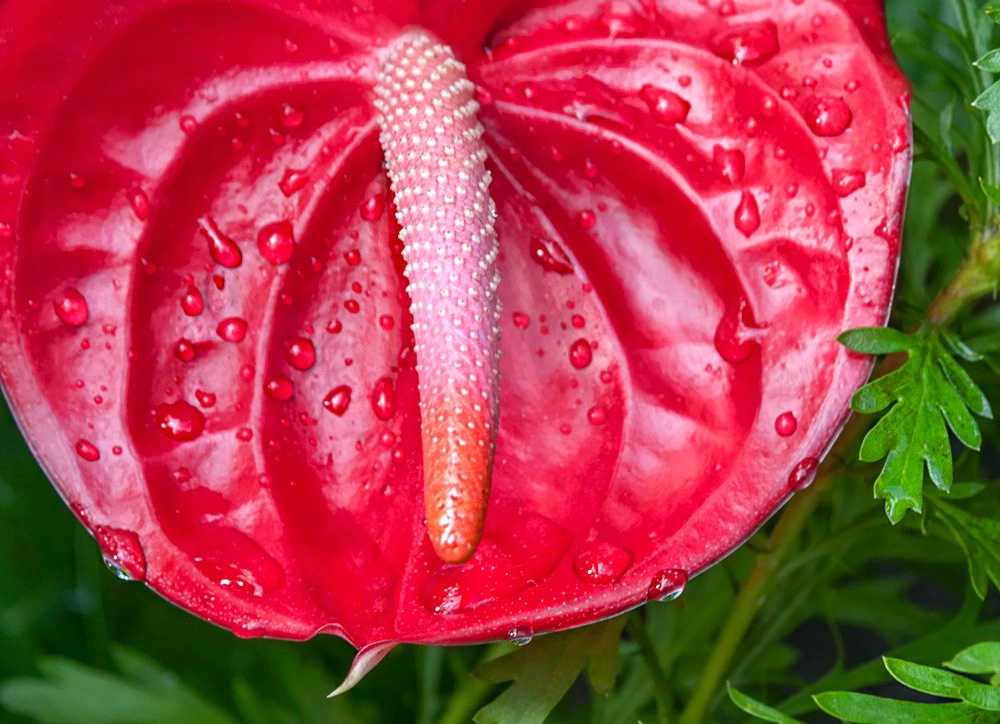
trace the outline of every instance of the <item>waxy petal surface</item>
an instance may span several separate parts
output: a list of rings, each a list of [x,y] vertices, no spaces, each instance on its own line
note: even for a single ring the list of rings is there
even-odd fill
[[[512,637],[577,625],[671,593],[744,540],[810,476],[845,418],[850,396],[871,368],[834,341],[842,329],[883,323],[892,292],[910,152],[906,86],[890,57],[880,2],[823,0],[491,2],[92,2],[7,0],[0,16],[0,375],[13,410],[45,469],[114,565],[190,611],[244,636],[308,637],[322,630],[365,648],[364,667],[384,656],[387,642],[455,643]],[[403,262],[373,103],[376,77],[388,43],[414,25],[450,44],[476,84],[497,217],[501,301],[500,424],[485,531],[472,561],[455,567],[437,559],[425,530],[418,381]]]

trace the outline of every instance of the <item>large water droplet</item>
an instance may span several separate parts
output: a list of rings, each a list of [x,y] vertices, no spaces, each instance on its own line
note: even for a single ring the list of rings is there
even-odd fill
[[[146,562],[143,549],[138,537],[134,532],[106,526],[97,526],[94,530],[95,537],[104,555],[104,560],[109,569],[120,579],[130,581],[144,581],[146,577]]]
[[[531,259],[546,271],[564,275],[570,274],[574,271],[572,264],[565,252],[557,242],[539,238],[533,238],[530,243],[529,251]]]
[[[75,445],[76,453],[84,460],[90,462],[97,462],[100,458],[100,452],[96,446],[87,440],[83,439],[79,439]]]
[[[760,228],[761,220],[758,205],[755,196],[749,191],[744,190],[742,194],[740,202],[735,211],[734,216],[734,223],[736,227],[744,236],[749,237]]]
[[[371,222],[378,220],[383,215],[385,208],[385,196],[381,193],[377,193],[362,204],[359,209],[360,216],[365,220]]]
[[[834,169],[832,173],[832,181],[834,189],[838,196],[843,197],[848,196],[865,185],[866,180],[864,171],[856,171],[841,169]]]
[[[199,289],[190,284],[181,300],[181,307],[185,314],[189,316],[198,316],[204,311],[205,305],[203,297]]]
[[[275,375],[268,378],[265,383],[265,391],[267,395],[273,399],[280,401],[287,401],[294,395],[294,385],[290,379],[283,375]]]
[[[745,155],[740,149],[726,149],[719,145],[713,147],[713,171],[717,178],[726,183],[733,184],[741,182],[745,175]]]
[[[53,300],[53,307],[58,318],[66,325],[78,327],[86,323],[89,316],[89,309],[86,299],[76,288],[68,287]]]
[[[741,298],[737,304],[728,305],[725,313],[717,328],[714,340],[715,346],[721,357],[731,364],[738,364],[746,360],[759,346],[761,330],[756,324],[749,305]]]
[[[185,363],[193,361],[197,353],[195,345],[190,341],[182,337],[176,344],[174,348],[174,354],[177,359]]]
[[[775,429],[778,434],[785,437],[791,436],[797,430],[797,420],[795,416],[792,412],[784,412],[777,417],[775,421]]]
[[[257,244],[259,252],[266,261],[275,266],[287,263],[291,258],[295,249],[294,229],[288,220],[283,220],[266,225],[260,229],[257,238]]]
[[[222,232],[214,220],[210,218],[205,217],[198,219],[199,230],[209,243],[209,249],[211,257],[215,262],[224,267],[233,268],[240,266],[242,259],[242,254],[237,244],[228,236]]]
[[[222,320],[217,326],[216,330],[219,337],[225,341],[233,343],[238,343],[244,340],[247,334],[248,326],[246,320],[238,317],[231,317]]]
[[[157,406],[154,410],[154,418],[161,433],[170,439],[179,442],[190,442],[200,437],[204,430],[206,420],[202,412],[185,401],[178,401],[171,403],[164,403]]]
[[[384,421],[387,421],[392,418],[395,412],[395,396],[393,382],[391,378],[387,377],[382,377],[374,385],[371,397],[371,402],[372,408],[377,418]]]
[[[578,339],[570,345],[569,356],[570,362],[574,368],[579,369],[585,368],[592,362],[593,356],[591,345],[586,339]]]
[[[594,425],[600,425],[606,423],[607,415],[606,408],[601,405],[595,405],[588,410],[587,417],[589,422]]]
[[[675,600],[682,594],[688,579],[688,575],[684,570],[676,569],[666,569],[657,573],[651,581],[647,590],[647,596],[648,600],[665,601]]]
[[[644,85],[640,91],[640,97],[645,102],[656,121],[667,124],[676,124],[685,121],[689,113],[691,106],[689,102],[677,94],[665,89],[657,88],[650,85]]]
[[[303,188],[308,182],[309,178],[306,172],[289,168],[284,173],[279,183],[279,188],[285,197],[289,197]]]
[[[852,113],[848,105],[841,97],[816,97],[811,100],[805,110],[805,121],[816,136],[827,137],[836,136],[844,132],[849,126],[852,120]]]
[[[196,389],[195,396],[201,406],[205,408],[211,408],[216,404],[217,398],[216,394]]]
[[[530,643],[533,639],[534,634],[532,628],[528,626],[519,626],[509,630],[506,635],[507,640],[518,646],[524,646]]]
[[[317,354],[313,342],[309,339],[305,337],[294,337],[286,342],[284,349],[284,356],[287,363],[294,368],[301,371],[307,370],[315,365],[317,358]]]
[[[628,552],[616,545],[606,542],[599,542],[588,545],[574,558],[573,567],[574,571],[578,577],[587,582],[597,584],[609,584],[618,580],[626,571],[631,561],[631,557]]]
[[[527,314],[518,311],[513,313],[512,320],[515,326],[520,329],[527,329],[530,323],[530,319]]]
[[[789,475],[788,484],[789,489],[793,491],[799,491],[807,487],[811,484],[820,461],[815,457],[807,457],[798,463],[793,469]]]
[[[751,67],[762,64],[774,57],[779,51],[779,45],[776,25],[772,22],[766,21],[761,23],[741,26],[716,38],[712,43],[713,50],[716,54],[736,65],[741,65]]]
[[[325,409],[338,416],[344,415],[350,404],[351,400],[352,388],[346,385],[341,385],[330,391],[323,400],[323,405]]]

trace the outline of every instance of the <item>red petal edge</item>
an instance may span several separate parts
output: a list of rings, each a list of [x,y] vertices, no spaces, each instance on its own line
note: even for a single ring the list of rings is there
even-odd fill
[[[179,605],[242,636],[309,637],[320,631],[341,635],[362,649],[353,672],[367,671],[395,642],[456,643],[522,636],[586,623],[662,596],[736,547],[808,479],[846,417],[849,398],[871,368],[834,341],[842,329],[883,323],[890,302],[910,157],[907,90],[889,52],[880,2],[746,0],[730,15],[691,1],[452,3],[378,2],[359,17],[331,2],[292,12],[282,3],[9,0],[0,7],[0,373],[11,407],[47,473],[116,566]],[[499,218],[502,317],[501,420],[492,490],[482,543],[470,563],[450,567],[436,559],[423,526],[420,430],[408,303],[372,107],[377,48],[414,23],[451,42],[478,86]]]

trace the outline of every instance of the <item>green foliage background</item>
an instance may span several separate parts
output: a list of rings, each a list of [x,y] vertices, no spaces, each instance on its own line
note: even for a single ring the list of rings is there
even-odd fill
[[[526,647],[398,648],[350,694],[329,701],[325,696],[344,677],[354,652],[341,640],[325,636],[307,643],[240,640],[171,606],[139,584],[119,581],[102,564],[100,552],[42,475],[5,408],[0,411],[0,720],[87,722],[435,722],[496,721],[740,721],[747,717],[737,706],[771,721],[830,721],[821,709],[860,721],[888,716],[878,706],[894,706],[900,721],[1000,721],[1000,690],[986,676],[1000,670],[1000,655],[972,673],[971,684],[937,668],[968,646],[1000,639],[996,586],[1000,583],[1000,485],[998,481],[1000,430],[963,379],[957,385],[948,365],[960,364],[986,401],[1000,402],[1000,308],[993,300],[1000,269],[998,161],[989,133],[1000,129],[1000,91],[969,62],[996,45],[983,3],[969,0],[888,0],[893,40],[914,86],[917,153],[893,326],[910,333],[929,315],[938,323],[914,335],[845,339],[874,353],[901,350],[943,361],[920,372],[901,353],[885,362],[904,381],[878,403],[919,406],[959,391],[977,418],[963,416],[957,438],[981,449],[951,448],[934,419],[934,451],[923,456],[887,415],[859,463],[860,439],[879,417],[860,416],[813,486],[737,553],[690,583],[679,601],[652,604],[623,618],[574,632],[538,638]],[[876,461],[893,451],[915,459],[902,475]],[[856,695],[856,691],[920,700],[922,709]],[[963,700],[968,689],[979,703],[939,703],[932,695]],[[877,478],[893,519],[871,495]],[[952,471],[947,480],[933,474],[946,455]],[[1000,69],[996,54],[982,66]],[[903,397],[915,384],[917,400]]]

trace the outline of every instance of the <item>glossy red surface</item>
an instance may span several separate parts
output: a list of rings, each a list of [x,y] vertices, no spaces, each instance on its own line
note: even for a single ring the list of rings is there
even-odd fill
[[[244,0],[240,2],[6,0],[0,10],[0,372],[11,407],[47,472],[116,566],[181,606],[242,636],[308,637],[323,630],[363,647],[359,672],[394,642],[453,643],[512,637],[581,624],[666,595],[736,546],[808,479],[847,414],[849,397],[869,373],[868,361],[845,352],[834,339],[842,329],[882,323],[891,297],[909,158],[908,91],[888,51],[880,2],[861,0],[607,0],[453,2]],[[484,538],[471,562],[449,567],[434,555],[423,522],[421,445],[411,317],[375,118],[373,88],[383,47],[413,23],[449,42],[476,84],[498,211],[502,312],[500,428]]]

